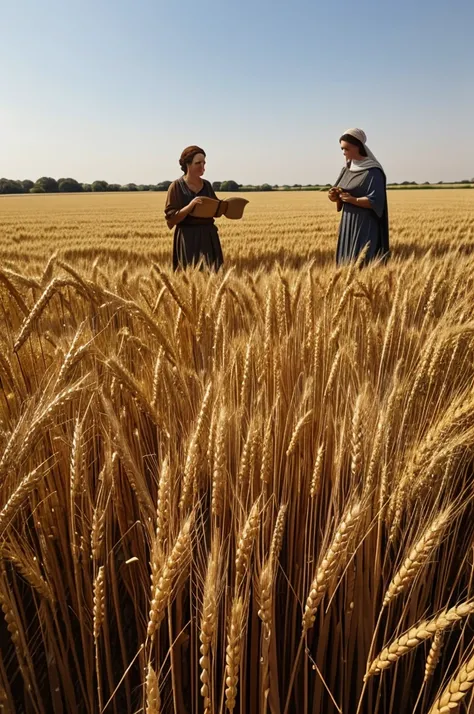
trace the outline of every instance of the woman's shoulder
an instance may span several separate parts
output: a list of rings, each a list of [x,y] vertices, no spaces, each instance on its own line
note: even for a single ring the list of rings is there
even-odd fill
[[[168,195],[175,196],[179,193],[179,194],[183,193],[182,180],[183,179],[179,178],[171,182],[171,183],[168,188]]]
[[[386,186],[387,181],[385,172],[382,167],[372,167],[368,169],[367,176],[367,180],[374,182],[374,180],[377,184]]]
[[[385,177],[385,173],[382,167],[376,166],[375,166],[368,168],[368,174],[371,176],[381,176]]]

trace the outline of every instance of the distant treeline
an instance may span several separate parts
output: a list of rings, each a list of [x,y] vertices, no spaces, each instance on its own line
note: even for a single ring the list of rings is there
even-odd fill
[[[99,192],[131,192],[154,191],[167,191],[172,181],[163,181],[156,184],[140,184],[130,183],[122,185],[101,180],[97,180],[92,183],[81,183],[72,178],[63,178],[41,177],[35,182],[28,180],[15,180],[4,178],[0,178],[0,194],[22,194]],[[214,181],[212,185],[215,191],[238,191],[242,192],[263,191],[327,191],[332,184],[318,185],[307,184],[279,185],[271,185],[267,183],[259,185],[244,185],[232,180]],[[474,178],[450,183],[439,182],[434,184],[427,182],[421,184],[411,181],[405,181],[401,183],[391,183],[388,187],[429,189],[442,188],[473,188]]]

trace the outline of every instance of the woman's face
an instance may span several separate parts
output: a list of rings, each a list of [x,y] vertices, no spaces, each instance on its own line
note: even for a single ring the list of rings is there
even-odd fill
[[[192,162],[188,166],[188,175],[189,175],[195,178],[200,177],[204,174],[206,161],[204,154],[199,153],[195,155]]]
[[[341,149],[344,155],[346,161],[349,161],[361,159],[362,157],[357,146],[345,141],[340,142]]]

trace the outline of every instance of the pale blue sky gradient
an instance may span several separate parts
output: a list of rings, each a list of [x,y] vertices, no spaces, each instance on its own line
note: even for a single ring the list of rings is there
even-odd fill
[[[368,145],[384,165],[390,180],[447,181],[474,177],[474,94],[472,37],[474,0],[426,0],[318,2],[314,0],[242,0],[233,3],[211,0],[83,0],[79,2],[49,0],[0,1],[0,176],[36,180],[40,175],[71,176],[85,183],[101,178],[111,182],[153,183],[179,176],[178,157],[183,147],[194,142],[206,148],[208,162],[207,177],[211,180],[234,179],[241,183],[332,183],[342,163],[337,138],[349,126],[363,127],[368,136]]]

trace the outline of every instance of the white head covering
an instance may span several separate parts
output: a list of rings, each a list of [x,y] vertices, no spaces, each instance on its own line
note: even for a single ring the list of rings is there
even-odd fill
[[[382,165],[378,161],[375,156],[368,147],[366,143],[367,141],[367,137],[364,131],[359,128],[352,128],[345,131],[344,134],[348,134],[359,140],[363,145],[368,156],[358,160],[352,160],[349,169],[354,172],[358,172],[365,171],[370,168],[379,168],[384,172]]]

